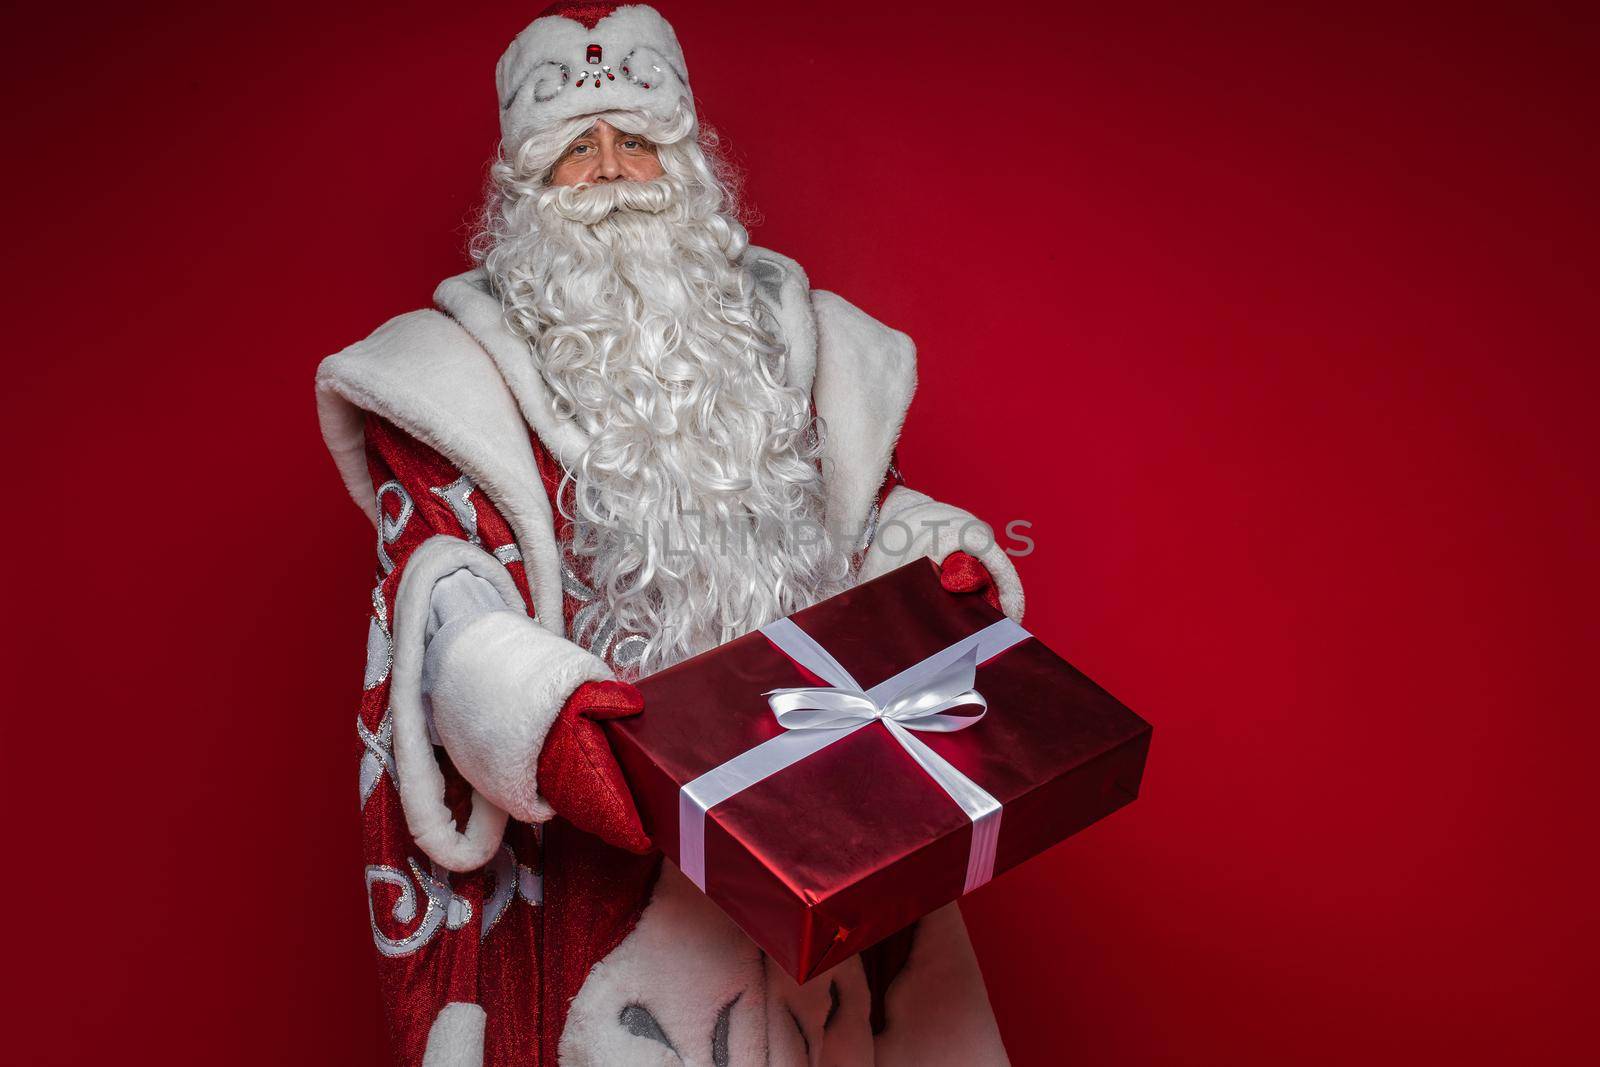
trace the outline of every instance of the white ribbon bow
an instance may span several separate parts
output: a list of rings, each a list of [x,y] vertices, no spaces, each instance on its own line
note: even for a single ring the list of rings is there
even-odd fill
[[[704,819],[710,807],[878,720],[935,782],[966,812],[974,826],[963,892],[968,892],[992,878],[1002,807],[998,801],[915,736],[915,732],[952,732],[970,727],[984,716],[988,704],[973,687],[977,665],[1032,635],[1010,619],[1000,620],[870,689],[861,686],[830,653],[789,619],[780,619],[760,630],[773,644],[828,685],[777,689],[763,694],[786,732],[733,758],[682,787],[680,794],[680,869],[704,891],[705,887]],[[949,714],[957,707],[977,707],[973,714]]]
[[[974,647],[938,673],[902,690],[882,703],[853,683],[824,687],[802,687],[775,689],[765,694],[779,724],[790,730],[846,728],[879,719],[916,731],[951,732],[967,728],[982,718],[988,706],[984,697],[973,689],[978,656]],[[946,714],[952,708],[974,705],[981,710],[969,715]]]

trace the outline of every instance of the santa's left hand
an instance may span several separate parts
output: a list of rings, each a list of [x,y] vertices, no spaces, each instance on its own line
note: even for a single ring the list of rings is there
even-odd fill
[[[969,553],[957,550],[949,554],[941,564],[934,564],[940,575],[941,584],[946,591],[958,594],[981,594],[986,603],[997,610],[1001,610],[999,589],[989,569],[980,561]]]
[[[603,720],[636,716],[644,711],[644,699],[637,688],[623,681],[586,681],[572,693],[545,739],[536,767],[540,792],[556,811],[580,829],[594,834],[610,844],[642,855],[653,848],[622,774],[599,724]]]

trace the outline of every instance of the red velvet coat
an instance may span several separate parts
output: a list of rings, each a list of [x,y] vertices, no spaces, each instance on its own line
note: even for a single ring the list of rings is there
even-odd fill
[[[595,963],[610,953],[639,919],[662,861],[659,853],[642,856],[615,848],[575,828],[560,816],[538,827],[512,821],[493,864],[465,875],[435,869],[410,838],[394,781],[389,722],[386,632],[397,589],[412,550],[432,536],[475,538],[492,553],[513,556],[516,541],[491,500],[474,498],[475,529],[466,529],[442,492],[463,477],[443,456],[374,415],[366,423],[367,461],[385,522],[373,595],[368,672],[358,714],[364,863],[384,1007],[401,1064],[421,1064],[430,1029],[446,1004],[473,1003],[486,1010],[485,1066],[496,1067],[556,1062],[556,1047],[570,1003]],[[904,959],[904,945],[889,944],[874,952],[869,972],[880,992]],[[533,444],[546,491],[554,506],[562,469],[534,437]],[[469,789],[439,747],[439,756],[462,817]],[[519,558],[506,566],[532,611],[527,574]],[[584,601],[569,590],[562,599],[567,631]],[[880,502],[900,481],[895,466],[880,491]],[[582,776],[565,787],[582,790],[590,784]]]

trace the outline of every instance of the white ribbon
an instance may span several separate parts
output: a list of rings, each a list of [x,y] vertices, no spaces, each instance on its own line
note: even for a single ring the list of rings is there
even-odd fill
[[[771,690],[765,695],[784,733],[750,749],[684,785],[680,791],[680,868],[696,885],[705,890],[705,814],[711,807],[873,722],[880,722],[934,781],[964,810],[974,825],[963,892],[969,892],[992,878],[1002,807],[999,802],[917,738],[913,732],[951,732],[972,726],[986,713],[986,700],[973,689],[976,666],[1032,635],[1011,619],[1000,620],[871,688],[863,688],[830,653],[789,619],[781,619],[760,630],[772,643],[828,685]],[[975,714],[950,714],[960,707],[977,707]]]

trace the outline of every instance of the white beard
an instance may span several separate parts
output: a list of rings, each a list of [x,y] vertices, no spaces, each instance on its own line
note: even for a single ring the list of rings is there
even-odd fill
[[[577,524],[570,550],[589,559],[591,582],[608,615],[586,613],[584,630],[615,622],[618,634],[643,638],[640,659],[617,664],[628,674],[646,674],[763,625],[845,587],[850,560],[823,528],[818,434],[806,392],[785,384],[786,352],[763,323],[749,283],[730,258],[744,249],[743,230],[720,214],[696,219],[681,181],[669,176],[649,182],[546,189],[529,204],[527,232],[512,245],[502,236],[487,261],[512,326],[527,338],[561,416],[571,418],[589,437],[589,446],[568,473],[563,509]],[[593,634],[572,634],[582,644]]]

